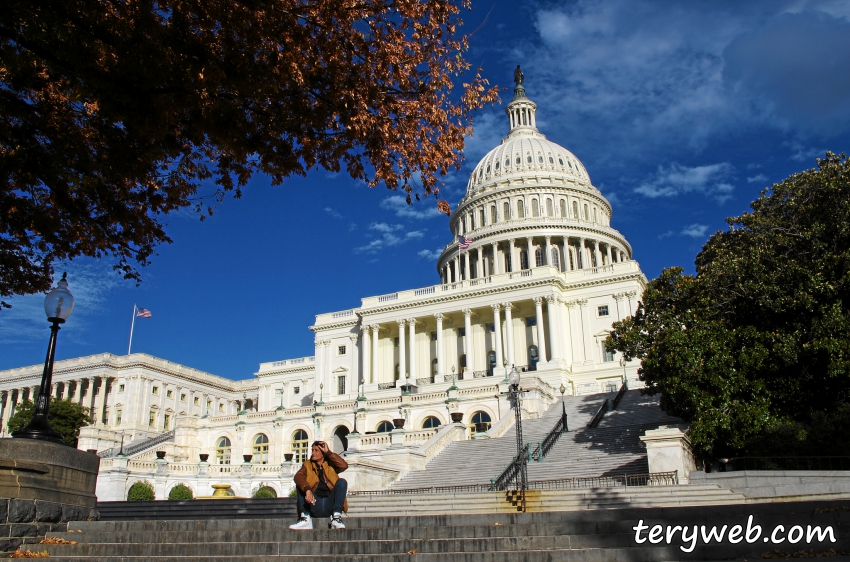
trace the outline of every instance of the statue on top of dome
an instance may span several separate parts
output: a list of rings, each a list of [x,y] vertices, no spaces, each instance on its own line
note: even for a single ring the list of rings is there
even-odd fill
[[[515,70],[514,75],[514,81],[517,87],[521,86],[523,84],[524,80],[524,75],[521,69],[519,64],[518,64]]]

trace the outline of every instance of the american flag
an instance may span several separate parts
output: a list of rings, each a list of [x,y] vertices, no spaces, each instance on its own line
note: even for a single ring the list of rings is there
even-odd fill
[[[462,236],[459,236],[458,248],[461,249],[467,249],[471,244],[474,240],[471,238],[466,238]]]
[[[137,308],[137,312],[136,316],[138,317],[147,318],[151,318],[152,316],[151,312],[147,309],[143,308]]]

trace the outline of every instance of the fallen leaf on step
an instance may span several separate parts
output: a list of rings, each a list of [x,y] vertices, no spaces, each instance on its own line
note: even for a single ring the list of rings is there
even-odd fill
[[[46,558],[50,556],[47,551],[38,552],[34,552],[29,550],[25,550],[21,551],[19,547],[18,549],[9,556],[9,558]]]
[[[75,545],[78,543],[75,541],[71,541],[58,537],[47,537],[41,540],[38,544],[68,544]]]
[[[498,522],[497,522],[493,525],[496,526],[501,526],[502,524]]]
[[[419,549],[415,548],[407,552],[407,554],[412,555],[412,554],[416,554],[418,550]]]

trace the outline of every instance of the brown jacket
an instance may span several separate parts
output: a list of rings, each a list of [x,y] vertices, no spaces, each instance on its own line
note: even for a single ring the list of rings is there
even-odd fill
[[[294,477],[295,484],[300,492],[305,493],[308,489],[315,492],[318,486],[319,480],[319,476],[317,467],[318,463],[308,459],[297,472]],[[326,484],[329,490],[333,490],[334,486],[339,478],[338,473],[345,471],[348,467],[348,463],[339,455],[329,451],[321,462]],[[347,512],[347,498],[343,510]]]

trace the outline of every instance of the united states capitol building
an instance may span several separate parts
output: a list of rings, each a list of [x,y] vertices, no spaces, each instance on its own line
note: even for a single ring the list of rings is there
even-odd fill
[[[616,391],[626,379],[636,388],[638,362],[623,362],[603,346],[614,322],[632,315],[647,282],[625,237],[611,226],[613,207],[592,184],[586,169],[571,152],[547,139],[536,127],[536,107],[519,80],[512,101],[506,106],[506,137],[476,165],[469,179],[466,194],[450,218],[451,237],[436,263],[439,284],[365,298],[353,309],[317,314],[314,326],[315,355],[260,364],[252,380],[235,381],[144,354],[122,356],[103,354],[55,362],[52,395],[76,400],[93,410],[94,424],[81,430],[79,449],[96,449],[102,458],[97,493],[101,500],[125,499],[128,487],[140,479],[152,482],[160,499],[177,483],[187,484],[198,495],[209,495],[213,483],[229,483],[237,495],[248,496],[261,485],[272,486],[280,496],[289,493],[292,475],[316,438],[329,441],[335,451],[346,451],[352,468],[346,474],[353,489],[374,489],[391,484],[412,470],[420,470],[454,440],[499,438],[514,421],[506,396],[508,371],[514,366],[522,373],[523,419],[538,419],[549,407],[567,397]],[[18,403],[37,394],[42,365],[0,371],[2,437],[8,437],[6,425]]]

